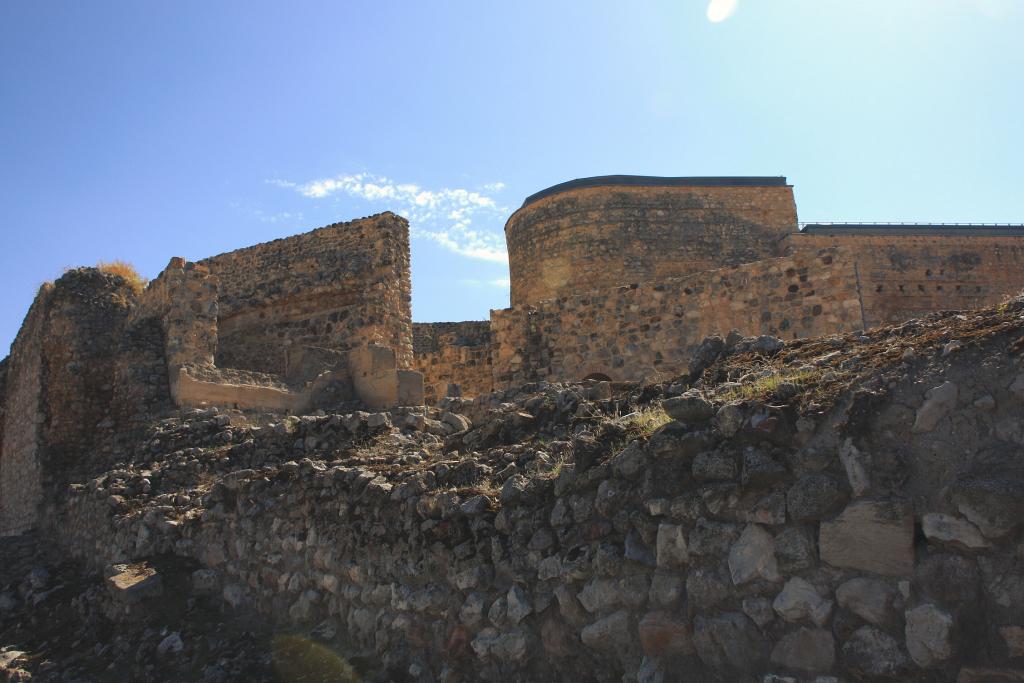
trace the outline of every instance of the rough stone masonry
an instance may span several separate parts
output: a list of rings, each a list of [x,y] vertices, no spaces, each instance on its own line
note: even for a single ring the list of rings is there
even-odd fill
[[[123,678],[177,680],[275,679],[274,666],[310,662],[275,645],[243,666],[225,648],[295,637],[369,680],[843,681],[847,680],[1024,681],[1024,574],[1021,570],[1024,304],[1003,296],[1020,288],[1018,233],[993,226],[976,235],[930,227],[796,230],[791,188],[781,179],[663,179],[611,177],[560,185],[531,197],[508,223],[514,305],[479,323],[411,325],[407,222],[390,212],[197,262],[176,259],[140,294],[118,276],[77,268],[42,288],[0,372],[0,535],[23,538],[3,547],[34,566],[0,584],[0,670],[10,677],[87,681],[129,666]],[[78,624],[76,639],[39,626],[42,613]],[[219,637],[211,619],[251,630]],[[561,267],[576,251],[579,269]],[[961,312],[929,313],[952,304]]]

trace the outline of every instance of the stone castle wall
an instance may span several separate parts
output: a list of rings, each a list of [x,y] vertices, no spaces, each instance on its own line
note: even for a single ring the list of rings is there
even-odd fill
[[[42,344],[51,286],[45,284],[37,296],[12,346],[6,381],[3,439],[0,450],[0,536],[14,535],[26,531],[35,525],[42,492],[42,475],[38,456],[41,446],[40,431],[43,418],[42,393]]]
[[[344,351],[373,342],[396,349],[400,367],[408,367],[412,360],[411,295],[409,268],[408,222],[389,212],[363,219],[331,225],[317,230],[208,258],[198,262],[219,279],[219,296],[217,365],[286,375],[288,346],[299,345],[332,348]]]
[[[511,305],[517,306],[629,283],[655,281],[780,256],[780,240],[796,227],[796,208],[791,187],[781,178],[777,184],[760,186],[612,186],[584,187],[557,192],[526,203],[510,217],[505,227],[511,279]]]
[[[939,310],[969,309],[998,303],[1024,289],[1024,236],[904,235],[897,234],[873,234],[814,235],[792,234],[785,240],[789,252],[814,252],[824,247],[841,246],[856,261],[857,275],[864,307],[865,324],[870,327],[886,323],[898,322]]]
[[[3,438],[0,444],[0,535],[13,535],[32,528],[63,482],[80,470],[105,463],[111,452],[114,434],[130,432],[133,417],[146,409],[146,404],[115,408],[116,398],[146,393],[128,385],[136,383],[145,387],[146,380],[125,372],[124,359],[131,342],[123,339],[124,326],[135,295],[122,278],[91,269],[71,270],[54,283],[42,286],[12,347],[12,353],[7,362]]]
[[[472,397],[488,393],[493,390],[492,373],[492,357],[490,323],[486,321],[465,321],[467,322],[414,323],[414,368],[423,374],[425,400],[430,405],[449,394],[449,385],[457,385],[462,396]]]
[[[791,256],[695,274],[684,278],[605,289],[526,306],[492,311],[494,387],[501,388],[532,381],[581,379],[592,374],[606,375],[614,380],[667,379],[686,370],[691,353],[706,335],[737,330],[746,335],[769,334],[789,339],[863,328],[853,260],[842,249],[825,249],[818,252],[803,251]]]

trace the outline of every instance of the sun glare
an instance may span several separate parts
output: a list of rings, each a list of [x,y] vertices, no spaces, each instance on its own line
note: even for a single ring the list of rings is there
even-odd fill
[[[739,0],[710,0],[707,10],[707,17],[710,22],[715,23],[719,23],[729,18],[735,11]]]

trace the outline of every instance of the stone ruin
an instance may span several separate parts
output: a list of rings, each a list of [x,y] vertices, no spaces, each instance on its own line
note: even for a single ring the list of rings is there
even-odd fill
[[[453,683],[467,680],[740,681],[795,683],[890,680],[982,682],[1024,680],[1024,572],[1021,568],[1024,421],[1024,301],[1003,299],[1023,286],[1021,227],[809,225],[799,229],[791,187],[781,178],[608,178],[577,180],[534,195],[507,221],[512,303],[483,322],[411,323],[408,224],[390,212],[190,263],[177,258],[139,294],[118,276],[84,267],[41,287],[0,374],[0,537],[34,530],[53,548],[105,577],[104,608],[128,624],[154,617],[161,578],[219,614],[254,616],[276,632],[316,626],[325,641],[376,657],[388,680]],[[46,580],[36,577],[19,588],[24,604],[49,614]],[[198,631],[170,643],[199,662]],[[0,624],[16,598],[0,593]],[[154,673],[137,654],[136,676]],[[85,598],[59,614],[81,614]],[[17,658],[2,652],[0,673]]]
[[[31,527],[42,451],[60,448],[51,424],[83,422],[54,416],[113,413],[122,421],[169,402],[178,407],[216,406],[299,414],[351,404],[375,409],[431,403],[452,395],[468,398],[533,382],[586,379],[653,380],[684,372],[699,341],[713,333],[767,334],[790,339],[862,329],[942,309],[970,308],[998,302],[1024,287],[1024,227],[976,226],[798,224],[792,188],[783,177],[670,178],[608,175],[563,183],[534,194],[508,220],[505,228],[510,261],[511,307],[492,311],[489,321],[412,323],[408,221],[389,212],[191,262],[175,257],[140,295],[110,277],[76,271],[41,289],[2,368],[4,421],[0,425],[0,533],[11,533]]]

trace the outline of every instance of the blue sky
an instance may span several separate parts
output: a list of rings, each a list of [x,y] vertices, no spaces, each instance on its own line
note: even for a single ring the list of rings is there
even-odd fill
[[[40,283],[73,266],[124,258],[152,278],[176,255],[194,259],[391,208],[412,218],[414,320],[480,319],[508,302],[502,224],[527,195],[566,179],[612,173],[667,175],[786,175],[794,185],[801,220],[1023,221],[1024,55],[1024,3],[1019,0],[742,0],[709,0],[545,2],[204,2],[7,2],[0,4],[0,232],[0,349],[6,352]]]

